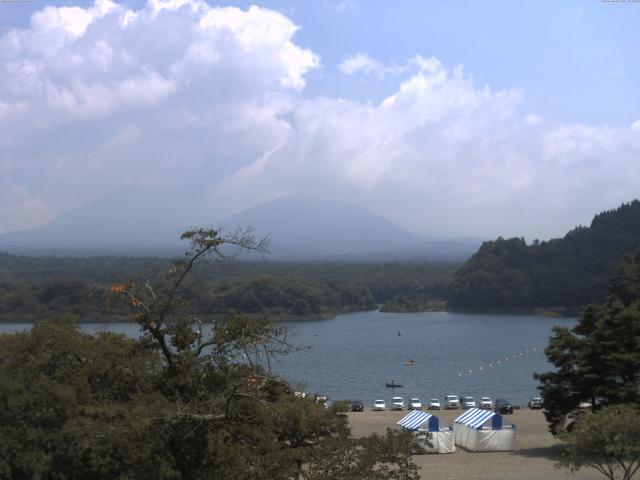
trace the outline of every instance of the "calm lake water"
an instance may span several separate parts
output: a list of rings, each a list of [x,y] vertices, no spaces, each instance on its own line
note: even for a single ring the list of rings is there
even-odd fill
[[[526,316],[471,314],[436,312],[408,314],[373,312],[360,312],[320,321],[288,322],[294,333],[294,343],[309,346],[309,350],[292,353],[273,362],[274,371],[309,393],[320,393],[332,399],[363,399],[367,405],[379,397],[389,402],[393,393],[407,398],[416,396],[424,402],[430,398],[451,394],[480,396],[505,397],[522,404],[538,392],[531,374],[551,369],[543,353],[554,325],[573,326],[576,320]],[[140,332],[136,324],[83,324],[82,329],[90,333],[106,329],[136,337]],[[0,333],[29,328],[23,324],[0,324]],[[384,384],[393,381],[404,386],[393,391]],[[416,362],[412,367],[402,363],[410,358]]]

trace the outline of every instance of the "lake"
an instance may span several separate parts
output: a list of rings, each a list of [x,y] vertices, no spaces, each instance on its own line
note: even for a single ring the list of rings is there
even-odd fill
[[[327,320],[288,322],[294,334],[294,343],[311,347],[273,361],[273,370],[309,393],[320,393],[332,399],[363,399],[369,406],[377,397],[389,401],[393,393],[407,398],[416,396],[424,402],[433,396],[442,399],[447,394],[481,396],[504,397],[521,404],[537,394],[537,383],[532,377],[533,373],[552,369],[543,352],[554,325],[572,327],[576,320],[516,315],[464,314],[444,312],[404,313],[387,313],[371,311],[343,315]],[[135,337],[140,333],[136,324],[82,324],[82,330],[92,332],[107,329]],[[28,328],[25,324],[0,324],[0,333]],[[385,388],[385,383],[393,381],[405,387],[396,389]],[[414,366],[407,366],[402,363],[410,359],[414,360]]]

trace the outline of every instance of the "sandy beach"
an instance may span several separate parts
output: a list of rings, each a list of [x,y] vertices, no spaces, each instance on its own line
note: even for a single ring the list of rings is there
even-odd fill
[[[420,468],[421,478],[433,480],[472,480],[517,479],[528,480],[583,479],[587,480],[604,478],[593,469],[584,469],[574,474],[565,469],[555,468],[559,453],[559,442],[549,433],[542,411],[538,410],[521,409],[503,417],[505,423],[513,423],[517,426],[516,449],[512,452],[486,452],[480,453],[465,451],[457,446],[454,454],[439,454],[417,455],[412,459]],[[409,412],[405,411],[396,411],[374,412],[368,406],[364,412],[348,413],[353,436],[363,436],[373,433],[383,433],[386,429],[395,427],[395,423]],[[461,411],[455,410],[431,412],[440,418],[441,425],[451,424]]]

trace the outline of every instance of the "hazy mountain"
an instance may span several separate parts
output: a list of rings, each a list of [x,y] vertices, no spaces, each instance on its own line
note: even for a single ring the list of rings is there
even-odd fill
[[[331,200],[294,196],[285,197],[268,202],[214,222],[215,215],[204,210],[205,203],[191,197],[186,203],[184,192],[169,192],[154,190],[123,190],[62,215],[48,224],[28,230],[10,233],[0,236],[0,250],[31,254],[177,254],[186,247],[178,238],[181,232],[193,225],[213,225],[231,231],[239,227],[253,226],[257,236],[269,236],[271,240],[271,259],[296,259],[357,258],[368,260],[375,258],[404,259],[423,257],[438,259],[456,259],[468,257],[481,244],[479,240],[440,241],[421,236],[403,229],[382,217],[352,204]]]
[[[359,258],[365,260],[374,258],[403,259],[418,257],[443,258],[456,258],[469,257],[482,241],[463,240],[459,241],[441,241],[419,235],[401,228],[383,217],[349,203],[323,199],[298,196],[288,196],[254,207],[222,220],[216,223],[230,230],[240,226],[252,225],[257,236],[269,235],[271,240],[271,258]]]
[[[181,193],[151,189],[123,189],[61,215],[49,223],[29,230],[11,232],[0,236],[0,249],[16,252],[42,254],[86,254],[123,253],[173,253],[180,247],[179,234],[182,230],[181,226],[195,220]]]

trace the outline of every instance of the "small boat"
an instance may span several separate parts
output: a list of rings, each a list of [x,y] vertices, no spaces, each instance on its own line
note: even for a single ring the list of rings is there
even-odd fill
[[[411,359],[410,359],[403,361],[403,364],[407,366],[411,366],[415,365],[415,360]]]
[[[386,386],[388,388],[401,388],[404,386],[401,384],[397,384],[392,381],[393,382],[389,383],[387,381]]]

